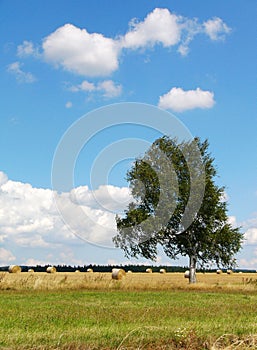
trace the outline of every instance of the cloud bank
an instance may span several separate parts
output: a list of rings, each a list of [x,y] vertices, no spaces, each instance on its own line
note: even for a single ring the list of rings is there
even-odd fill
[[[0,171],[0,241],[3,245],[7,241],[20,247],[58,247],[59,244],[80,243],[74,232],[79,236],[92,242],[102,244],[112,245],[112,237],[116,231],[115,214],[124,210],[131,198],[129,188],[122,188],[108,185],[102,186],[95,190],[91,190],[86,186],[82,186],[75,188],[68,193],[64,193],[58,194],[49,189],[34,188],[29,184],[9,180],[5,174]],[[59,212],[56,207],[55,200],[58,202],[58,206],[64,208],[63,212],[65,216],[61,217]],[[69,227],[64,223],[68,221]]]
[[[13,263],[22,263],[15,257],[20,254],[24,255],[23,263],[31,264],[38,263],[44,264],[53,262],[77,264],[86,263],[76,257],[76,251],[84,242],[77,237],[85,239],[101,246],[105,244],[111,246],[113,236],[116,232],[115,215],[123,211],[132,200],[129,188],[106,185],[101,186],[95,190],[91,190],[86,186],[77,187],[68,192],[58,194],[49,189],[36,188],[28,184],[10,180],[4,173],[0,171],[0,265],[6,265]],[[245,244],[249,246],[257,245],[257,215],[243,223],[236,224],[236,219],[233,215],[228,221],[233,225],[241,225],[245,233]],[[56,207],[56,200],[63,215],[62,217]],[[245,260],[243,266],[253,266]],[[45,252],[41,257],[39,252]],[[27,251],[34,252],[29,255]],[[24,249],[25,254],[21,253]]]

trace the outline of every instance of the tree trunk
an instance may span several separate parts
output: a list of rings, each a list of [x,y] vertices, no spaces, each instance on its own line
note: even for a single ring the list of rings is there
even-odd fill
[[[196,283],[196,262],[197,260],[195,255],[191,255],[190,258],[190,266],[189,281],[190,285],[192,283]]]

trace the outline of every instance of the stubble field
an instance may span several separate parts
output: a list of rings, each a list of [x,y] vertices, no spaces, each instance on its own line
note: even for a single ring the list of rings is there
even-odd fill
[[[128,274],[121,280],[112,280],[110,273],[24,273],[18,274],[0,273],[0,349],[95,349],[192,349],[257,349],[257,274],[235,274],[231,275],[197,274],[198,284],[191,286],[181,273],[154,274],[138,273]]]

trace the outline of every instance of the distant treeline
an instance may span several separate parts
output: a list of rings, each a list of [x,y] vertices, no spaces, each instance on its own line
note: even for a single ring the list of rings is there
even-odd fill
[[[113,268],[123,268],[126,272],[130,270],[136,273],[145,272],[147,268],[151,268],[153,272],[159,272],[161,268],[166,270],[166,272],[185,272],[189,268],[186,266],[168,266],[162,265],[158,266],[140,265],[94,265],[90,264],[90,265],[77,266],[63,265],[54,265],[58,272],[74,272],[78,270],[82,272],[87,272],[88,269],[92,269],[95,272],[111,272]],[[47,267],[52,265],[46,265],[44,266],[38,265],[34,266],[21,266],[23,272],[27,272],[29,269],[33,269],[36,272],[46,272]],[[235,269],[232,271],[236,272],[255,273],[257,270],[239,269]],[[215,272],[216,274],[216,269],[199,268],[201,269],[196,270],[199,272]],[[8,271],[8,266],[0,267],[0,271]],[[226,272],[225,268],[223,272]]]

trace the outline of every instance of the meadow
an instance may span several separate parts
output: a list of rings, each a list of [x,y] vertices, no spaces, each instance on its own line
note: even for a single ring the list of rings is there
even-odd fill
[[[235,274],[231,275],[197,274],[198,281],[197,285],[190,285],[181,273],[152,274],[140,273],[128,274],[121,280],[111,280],[111,273],[58,273],[54,274],[38,273],[22,273],[18,274],[0,273],[0,349],[61,349],[80,350],[113,349],[119,350],[132,349],[213,349],[257,349],[257,274]]]

